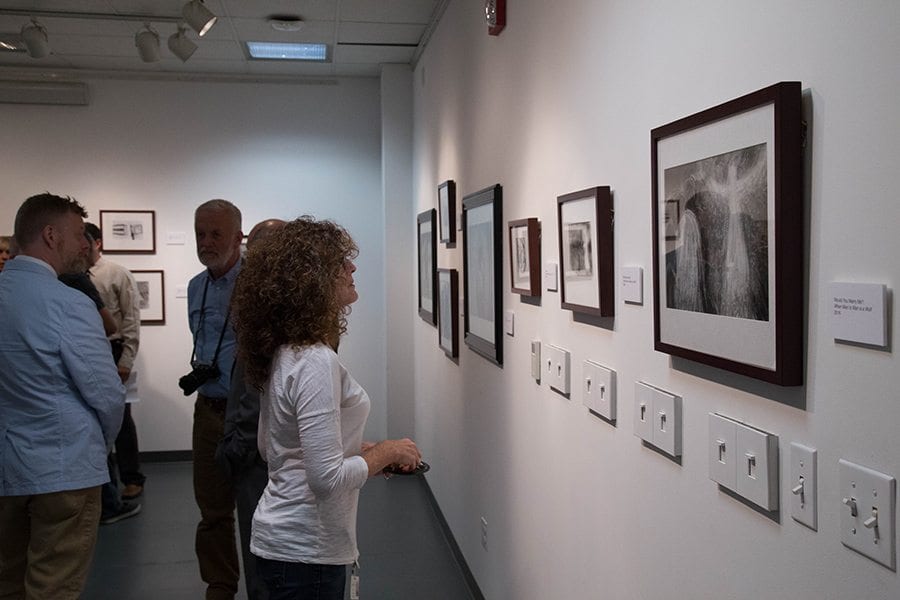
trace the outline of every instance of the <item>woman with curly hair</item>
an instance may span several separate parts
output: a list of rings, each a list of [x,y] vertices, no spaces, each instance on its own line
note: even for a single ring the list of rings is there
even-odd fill
[[[346,315],[358,296],[352,278],[357,247],[347,232],[333,223],[304,217],[288,223],[249,250],[232,296],[239,355],[248,382],[261,390],[259,449],[268,463],[269,481],[254,514],[250,549],[259,559],[259,573],[269,589],[269,600],[295,599],[343,600],[346,568],[358,559],[355,528],[359,490],[369,477],[392,465],[405,470],[414,470],[422,458],[415,444],[409,439],[364,443],[362,435],[369,410],[369,397],[340,362],[335,351],[341,335],[346,331]]]

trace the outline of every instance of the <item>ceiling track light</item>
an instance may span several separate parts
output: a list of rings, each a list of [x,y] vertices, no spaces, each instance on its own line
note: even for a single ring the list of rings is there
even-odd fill
[[[160,58],[160,45],[159,36],[157,32],[151,28],[149,24],[145,24],[144,28],[136,33],[135,38],[135,46],[137,47],[139,55],[142,61],[146,63],[158,62]]]
[[[168,47],[173,54],[179,58],[182,62],[186,62],[199,47],[186,37],[186,27],[180,24],[176,33],[171,35],[168,39]]]
[[[29,55],[33,58],[42,58],[46,56],[50,53],[47,32],[46,28],[32,18],[31,23],[22,27],[21,34]]]
[[[182,12],[185,22],[202,37],[211,29],[218,19],[200,0],[189,0],[184,6]]]

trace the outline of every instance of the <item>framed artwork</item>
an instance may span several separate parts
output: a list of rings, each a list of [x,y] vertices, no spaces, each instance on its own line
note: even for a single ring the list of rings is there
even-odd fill
[[[438,196],[440,232],[439,238],[441,243],[449,245],[455,245],[456,239],[456,195],[455,182],[451,179],[439,185],[438,192]]]
[[[439,318],[438,322],[439,334],[439,345],[446,355],[451,358],[457,357],[459,352],[458,336],[459,322],[459,310],[458,301],[459,293],[458,274],[456,269],[439,268],[437,272],[439,295]]]
[[[102,249],[104,253],[113,254],[155,254],[156,250],[155,221],[155,210],[125,210],[119,211],[99,210],[100,227],[102,235]]]
[[[503,359],[502,286],[502,187],[498,184],[464,197],[462,210],[464,281],[464,337],[466,345],[476,352],[498,365],[502,365]]]
[[[132,270],[131,272],[136,281],[139,299],[141,325],[165,325],[164,274],[164,270]]]
[[[541,281],[540,222],[535,218],[509,221],[508,228],[510,259],[510,266],[511,288],[513,292],[526,296],[541,296]]]
[[[651,130],[654,320],[656,350],[783,386],[803,384],[803,236],[801,83],[782,82]],[[677,215],[675,227],[667,227],[667,221]]]
[[[421,318],[434,326],[437,322],[436,306],[437,302],[436,260],[436,246],[435,209],[431,209],[419,214],[417,218],[418,277],[418,311]]]
[[[561,307],[575,312],[604,317],[615,316],[615,302],[613,244],[613,211],[610,187],[595,187],[561,196],[557,198],[558,233],[561,273]]]

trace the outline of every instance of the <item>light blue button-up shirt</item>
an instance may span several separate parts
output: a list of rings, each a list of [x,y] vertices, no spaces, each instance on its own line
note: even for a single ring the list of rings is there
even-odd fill
[[[119,378],[97,309],[86,295],[59,282],[53,269],[43,261],[22,255],[6,263],[0,277],[0,496],[30,495],[91,487],[108,482],[107,447],[115,439],[122,422],[125,390]]]
[[[230,374],[234,360],[236,345],[236,334],[230,322],[226,323],[226,317],[234,285],[242,263],[240,258],[234,266],[221,277],[215,280],[211,277],[208,270],[203,271],[190,280],[188,287],[188,297],[189,325],[193,336],[196,353],[195,360],[205,364],[211,364],[216,353],[217,345],[222,334],[221,346],[216,363],[220,372],[219,378],[203,384],[198,391],[205,396],[217,398],[227,398],[230,386]],[[206,291],[204,304],[204,288]]]

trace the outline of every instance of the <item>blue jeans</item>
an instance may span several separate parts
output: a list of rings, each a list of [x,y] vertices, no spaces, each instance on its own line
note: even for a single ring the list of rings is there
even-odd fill
[[[346,565],[326,565],[284,562],[257,557],[257,568],[269,591],[269,600],[343,600],[345,587]]]

